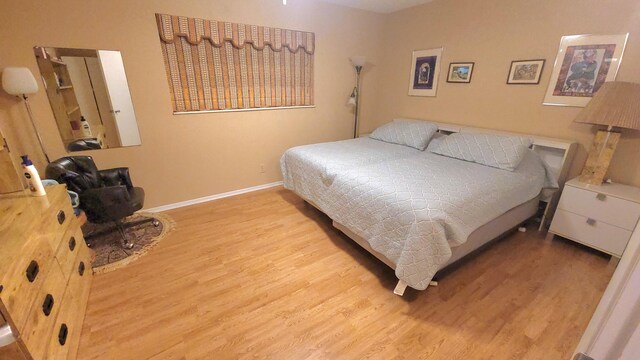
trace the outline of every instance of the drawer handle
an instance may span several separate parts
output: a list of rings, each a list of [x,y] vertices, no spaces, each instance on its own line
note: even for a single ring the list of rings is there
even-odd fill
[[[80,276],[84,276],[83,275],[85,271],[85,265],[83,261],[82,260],[79,264],[78,268],[78,272]]]
[[[66,324],[64,322],[60,327],[60,329],[58,335],[58,340],[60,345],[63,346],[67,343],[66,342],[68,334],[68,328]]]
[[[57,215],[57,220],[59,224],[63,224],[66,219],[66,215],[64,211],[62,210],[60,210]]]
[[[600,193],[599,192],[596,196],[597,199],[601,201],[605,201],[607,197],[607,195]]]
[[[26,276],[29,282],[34,282],[39,272],[39,265],[36,260],[32,260],[26,270]]]
[[[75,249],[76,245],[76,241],[74,237],[71,237],[68,244],[70,252],[71,251],[73,251]]]
[[[42,307],[43,313],[46,315],[44,316],[49,316],[53,308],[54,303],[54,299],[52,295],[51,294],[47,294],[43,303]]]
[[[596,220],[589,218],[588,218],[586,222],[588,223],[586,224],[592,225],[592,226],[596,224]]]

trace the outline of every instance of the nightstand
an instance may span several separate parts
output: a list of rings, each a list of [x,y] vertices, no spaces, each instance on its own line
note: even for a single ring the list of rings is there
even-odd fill
[[[566,183],[550,228],[548,233],[561,236],[614,256],[620,258],[640,217],[640,188],[615,183],[599,185],[592,185],[580,183],[576,178]]]

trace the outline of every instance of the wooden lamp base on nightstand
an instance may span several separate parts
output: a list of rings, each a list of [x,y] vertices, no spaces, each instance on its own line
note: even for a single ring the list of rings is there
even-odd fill
[[[605,176],[609,167],[612,158],[620,138],[620,133],[611,131],[600,130],[597,133],[592,146],[589,152],[588,158],[579,179],[580,182],[592,185],[601,185],[604,181]]]

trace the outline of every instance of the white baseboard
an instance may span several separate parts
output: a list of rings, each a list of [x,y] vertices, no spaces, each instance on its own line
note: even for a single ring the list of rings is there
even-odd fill
[[[281,181],[246,188],[208,196],[179,202],[142,210],[149,212],[160,212],[183,207],[206,202],[251,192],[270,188],[282,185],[284,183]]]

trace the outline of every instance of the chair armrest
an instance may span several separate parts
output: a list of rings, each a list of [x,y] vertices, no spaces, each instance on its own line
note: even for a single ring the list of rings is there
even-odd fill
[[[90,189],[83,192],[80,196],[80,207],[85,211],[90,222],[96,222],[98,223],[112,221],[117,221],[133,214],[133,210],[130,203],[130,195],[126,185],[119,185],[106,187]]]
[[[133,187],[128,168],[124,167],[119,167],[121,168],[116,168],[101,170],[98,171],[100,175],[102,182],[107,186],[125,185],[128,189]]]

